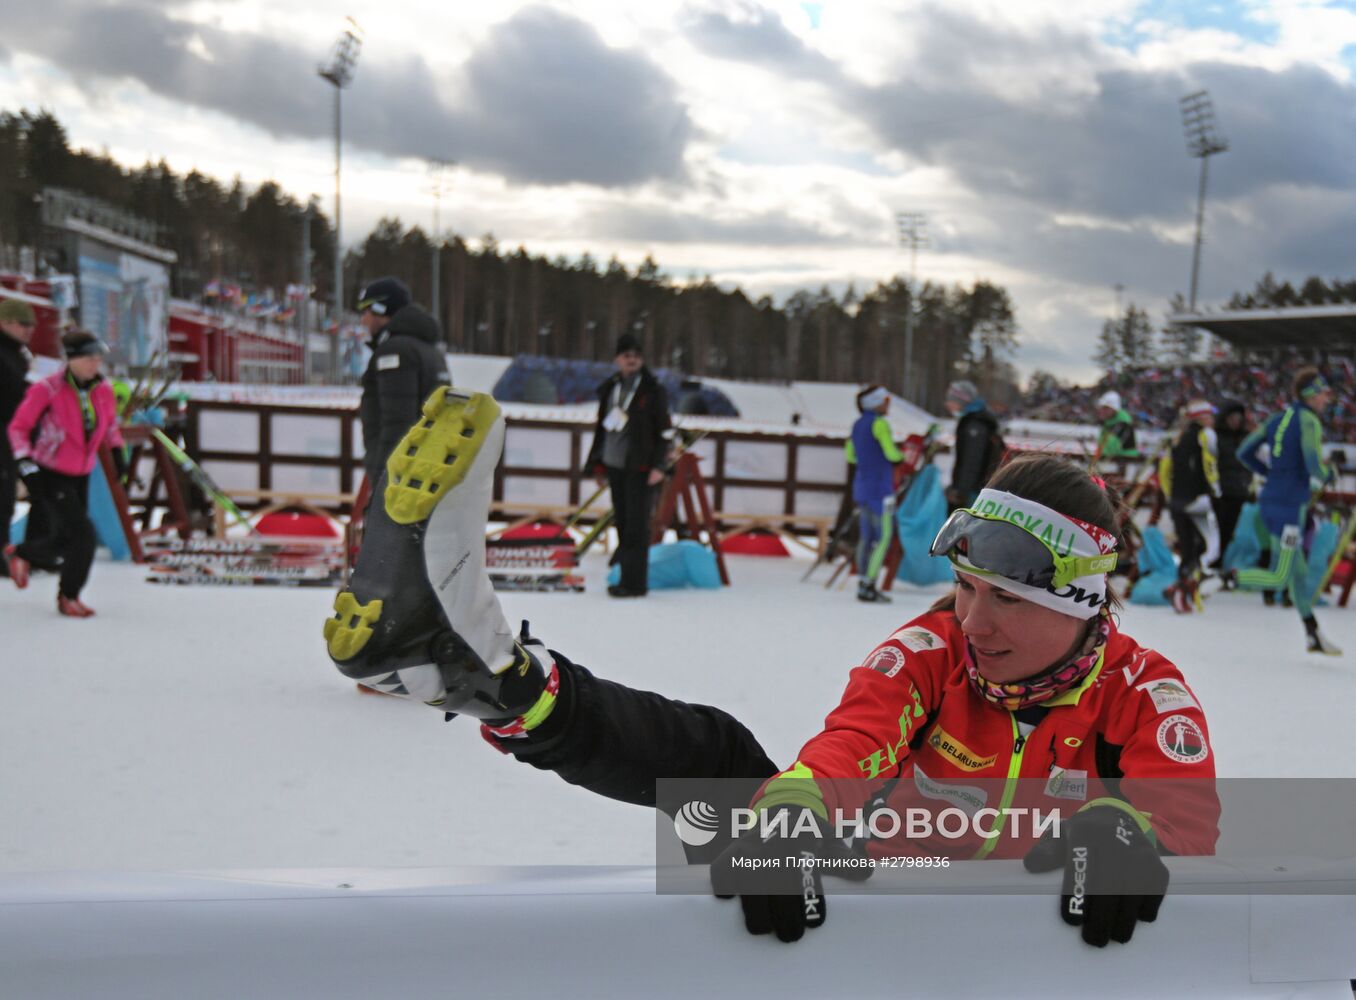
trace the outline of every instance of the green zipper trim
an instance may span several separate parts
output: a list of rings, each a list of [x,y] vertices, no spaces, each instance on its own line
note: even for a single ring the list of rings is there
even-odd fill
[[[1288,426],[1295,414],[1293,407],[1285,409],[1283,417],[1278,425],[1273,438],[1272,445],[1272,459],[1279,458],[1282,453],[1284,436]]]
[[[1013,751],[1010,758],[1007,777],[999,807],[999,818],[992,832],[996,835],[986,839],[974,856],[974,860],[983,860],[994,850],[1000,839],[1002,831],[1006,824],[1007,812],[1015,795],[1018,777],[1025,748],[1026,742],[1022,737],[1015,716],[1010,713],[1010,722],[1012,727],[1014,746],[1022,738],[1022,749]]]

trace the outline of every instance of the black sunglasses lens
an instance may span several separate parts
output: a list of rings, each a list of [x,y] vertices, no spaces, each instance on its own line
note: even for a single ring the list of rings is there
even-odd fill
[[[933,548],[933,555],[959,554],[977,569],[1039,589],[1045,589],[1054,582],[1055,568],[1052,553],[1040,540],[1016,525],[1007,522],[988,520],[966,515],[959,523],[948,522]]]

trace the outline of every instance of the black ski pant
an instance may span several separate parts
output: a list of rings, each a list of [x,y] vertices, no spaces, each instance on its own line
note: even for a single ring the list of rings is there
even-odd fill
[[[1228,548],[1236,530],[1242,508],[1247,501],[1246,496],[1224,496],[1213,500],[1220,533],[1220,564],[1223,565],[1223,558]]]
[[[0,444],[0,551],[10,543],[10,527],[12,522],[17,492],[18,475],[17,468],[7,444]],[[0,572],[4,567],[0,560]],[[0,435],[4,432],[0,427]]]
[[[619,541],[617,562],[620,566],[620,586],[635,593],[644,594],[648,589],[648,552],[650,541],[652,490],[648,482],[648,472],[608,468],[607,472]]]
[[[44,468],[26,480],[32,494],[30,498],[36,517],[30,515],[29,526],[33,531],[26,533],[25,541],[15,549],[20,557],[38,566],[60,565],[59,591],[69,599],[76,599],[87,582],[96,547],[96,533],[88,514],[88,476],[67,476]]]
[[[1200,561],[1205,549],[1205,543],[1193,519],[1185,510],[1185,504],[1174,501],[1170,504],[1170,513],[1176,534],[1179,559],[1179,579],[1187,579],[1193,576],[1200,567]]]

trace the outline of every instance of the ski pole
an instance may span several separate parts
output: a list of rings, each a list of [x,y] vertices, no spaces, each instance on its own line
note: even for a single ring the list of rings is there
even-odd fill
[[[561,527],[556,537],[561,538],[566,536],[569,530],[573,527],[601,496],[604,491],[608,489],[608,483],[603,483],[595,490]]]

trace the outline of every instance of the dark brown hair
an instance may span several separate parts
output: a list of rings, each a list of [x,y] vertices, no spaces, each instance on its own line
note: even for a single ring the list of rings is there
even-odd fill
[[[1043,453],[1027,453],[1014,458],[999,468],[985,485],[1038,503],[1061,513],[1109,531],[1115,537],[1117,550],[1124,553],[1121,525],[1128,514],[1117,489],[1092,478],[1086,469],[1061,456]],[[954,591],[932,605],[931,610],[954,610]],[[1108,583],[1107,603],[1114,607],[1120,605],[1115,593]]]
[[[1297,371],[1292,379],[1291,390],[1293,396],[1299,397],[1303,389],[1307,387],[1312,381],[1320,375],[1319,368],[1312,366],[1306,366]]]

